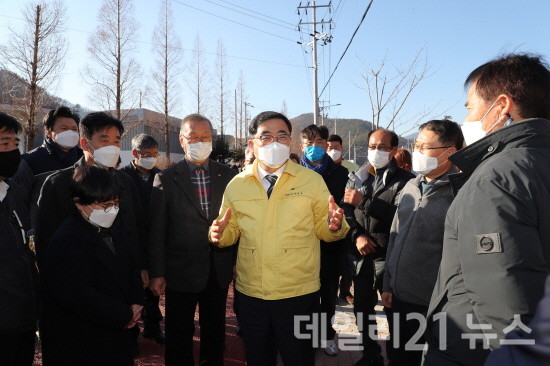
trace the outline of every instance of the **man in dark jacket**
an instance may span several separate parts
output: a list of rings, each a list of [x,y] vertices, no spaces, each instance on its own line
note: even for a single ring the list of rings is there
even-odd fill
[[[30,366],[33,362],[37,312],[36,289],[36,268],[34,264],[34,256],[25,242],[25,232],[28,228],[23,225],[25,209],[18,198],[17,192],[18,188],[17,184],[7,179],[15,174],[20,163],[19,140],[17,135],[22,129],[16,119],[0,111],[0,364],[7,366]]]
[[[391,323],[395,329],[390,329],[393,338],[392,363],[402,366],[420,366],[422,358],[423,338],[418,339],[423,330],[418,319],[407,319],[408,314],[421,314],[425,317],[438,272],[443,244],[444,221],[446,213],[454,197],[449,180],[449,174],[458,172],[447,158],[462,148],[464,141],[460,127],[457,123],[446,120],[432,120],[421,125],[415,142],[412,163],[413,170],[420,174],[416,178],[409,181],[402,190],[396,203],[398,207],[392,225],[386,258],[382,299],[385,307],[392,308],[393,313],[398,315],[397,321]]]
[[[79,125],[80,119],[79,115],[71,111],[68,107],[61,106],[55,109],[50,110],[43,120],[44,131],[45,137],[42,145],[26,153],[21,156],[22,160],[17,173],[13,178],[21,187],[21,194],[30,211],[33,227],[35,218],[40,189],[46,178],[52,172],[70,167],[84,155],[79,145]]]
[[[120,200],[120,212],[114,224],[122,226],[136,254],[140,259],[141,270],[146,268],[145,262],[140,253],[144,249],[146,232],[143,223],[144,219],[136,187],[131,178],[125,173],[113,169],[117,162],[120,152],[120,145],[124,127],[120,121],[102,112],[89,113],[82,121],[80,144],[84,151],[84,157],[78,161],[75,165],[52,174],[46,180],[42,188],[38,204],[38,210],[36,222],[36,234],[35,241],[39,263],[42,255],[46,251],[53,234],[70,213],[74,213],[74,206],[70,197],[70,187],[75,167],[81,165],[95,165],[108,170],[116,176],[117,181],[121,187]]]
[[[148,213],[150,208],[151,193],[155,176],[160,170],[155,167],[158,156],[158,143],[152,136],[144,134],[139,134],[132,139],[132,153],[134,160],[120,170],[125,172],[133,179],[141,199],[143,213]],[[155,296],[147,287],[145,293],[145,301],[142,316],[144,327],[144,337],[153,339],[158,343],[165,344],[165,334],[161,331],[159,322],[163,319],[159,307],[159,296]],[[149,276],[147,270],[142,270],[142,277],[144,280],[144,285],[148,287],[149,283]],[[149,232],[148,221],[145,222],[147,232]]]
[[[441,266],[428,311],[426,339],[429,346],[424,359],[424,365],[482,365],[491,350],[499,347],[507,333],[530,322],[544,293],[544,283],[550,268],[550,169],[550,71],[539,57],[524,54],[518,55],[511,54],[500,57],[475,69],[465,81],[469,89],[466,105],[468,112],[463,128],[467,147],[449,158],[462,172],[450,178],[453,189],[460,189],[447,213]]]
[[[313,124],[308,126],[301,131],[301,146],[302,152],[301,165],[313,170],[322,176],[335,202],[340,202],[343,197],[348,177],[348,170],[342,166],[334,162],[330,156],[326,153],[329,134],[328,129],[324,126],[319,127]],[[345,250],[345,241],[341,240],[330,243],[321,241],[320,295],[321,301],[321,316],[326,318],[326,329],[320,329],[321,337],[321,346],[329,356],[337,356],[338,348],[333,339],[336,333],[332,325],[335,312],[340,270],[339,260]]]
[[[398,167],[393,157],[397,149],[398,143],[398,137],[395,132],[383,129],[369,131],[368,140],[368,158],[371,168],[362,183],[361,189],[346,189],[343,208],[346,212],[346,220],[355,222],[351,231],[351,239],[357,250],[358,264],[354,281],[354,292],[355,296],[354,311],[358,319],[358,326],[363,333],[364,356],[354,365],[358,366],[369,365],[383,365],[380,348],[376,341],[369,336],[369,325],[376,326],[374,315],[374,308],[377,302],[377,288],[381,293],[384,270],[384,264],[391,225],[396,209],[395,201],[398,194],[405,185],[415,175]],[[389,309],[385,308],[388,321],[392,321]],[[358,208],[353,212],[354,207]]]
[[[193,365],[193,342],[195,310],[198,304],[201,330],[200,351],[200,364],[214,366],[223,365],[226,301],[229,284],[233,278],[234,248],[217,248],[208,242],[208,228],[219,212],[225,187],[236,174],[233,169],[209,159],[212,149],[212,125],[208,119],[198,114],[190,114],[182,120],[179,139],[185,154],[185,159],[157,174],[153,188],[150,211],[149,256],[149,271],[151,279],[151,289],[158,297],[166,291],[166,365]]]

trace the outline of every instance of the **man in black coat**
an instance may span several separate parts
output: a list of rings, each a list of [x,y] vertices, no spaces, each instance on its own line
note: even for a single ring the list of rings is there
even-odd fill
[[[33,362],[37,314],[36,269],[34,265],[34,256],[25,242],[25,230],[29,228],[24,226],[25,207],[18,198],[18,185],[8,178],[14,175],[20,163],[19,140],[17,135],[22,129],[16,119],[0,111],[0,364],[4,366],[31,366]]]
[[[44,143],[40,146],[21,155],[22,160],[17,173],[13,178],[21,187],[21,195],[24,199],[24,203],[28,205],[33,227],[37,208],[37,203],[41,187],[48,175],[55,171],[67,168],[73,165],[83,156],[83,152],[79,145],[79,125],[80,119],[79,115],[71,111],[68,107],[62,106],[55,109],[50,110],[43,120],[44,134]]]
[[[70,196],[70,187],[75,167],[81,165],[95,165],[108,170],[115,175],[117,181],[121,188],[120,199],[120,212],[114,225],[121,225],[128,238],[139,261],[141,269],[146,269],[145,257],[140,254],[144,249],[146,232],[143,224],[144,219],[137,190],[131,178],[125,173],[114,169],[120,154],[121,137],[124,131],[124,127],[120,121],[102,112],[95,112],[87,115],[81,122],[81,135],[80,144],[84,152],[84,157],[75,163],[75,165],[52,174],[45,181],[39,198],[36,225],[35,241],[39,264],[43,254],[46,250],[53,234],[70,213],[74,213],[75,209]]]
[[[363,180],[361,189],[346,189],[343,208],[346,212],[346,220],[353,222],[350,237],[357,250],[358,264],[354,281],[354,292],[355,296],[354,311],[356,315],[361,314],[362,324],[357,324],[362,328],[363,336],[364,356],[354,365],[358,366],[369,365],[384,365],[380,353],[380,348],[376,341],[368,335],[369,324],[376,326],[374,315],[374,307],[377,302],[377,295],[376,290],[382,291],[385,259],[392,221],[397,208],[395,204],[396,198],[401,190],[410,179],[414,178],[413,174],[398,167],[394,157],[398,144],[398,137],[395,132],[379,128],[368,133],[368,158],[371,169],[366,173],[367,178]],[[384,308],[389,322],[392,321],[391,310]],[[390,349],[387,353],[391,359]],[[359,171],[368,170],[363,168]]]
[[[313,170],[322,176],[335,202],[341,202],[343,197],[348,179],[348,170],[339,164],[335,163],[326,152],[328,146],[327,141],[329,134],[328,129],[324,126],[318,126],[311,124],[301,131],[301,146],[302,152],[301,165]],[[336,333],[332,325],[336,306],[341,257],[346,253],[345,239],[330,243],[321,241],[320,295],[321,301],[321,316],[326,318],[326,329],[320,329],[321,337],[321,346],[328,356],[337,356],[338,348],[333,339]]]
[[[160,170],[155,166],[158,156],[158,143],[152,136],[144,134],[139,134],[132,139],[132,153],[134,160],[120,170],[125,172],[133,179],[141,199],[143,213],[149,213],[151,195],[154,179],[156,175]],[[165,344],[165,334],[161,331],[159,322],[163,319],[159,307],[159,296],[155,296],[147,287],[145,293],[145,301],[142,316],[144,327],[144,337],[153,339],[158,343]],[[148,287],[149,277],[147,270],[142,270],[142,276],[144,279],[144,285]],[[145,222],[147,233],[149,230],[149,221]]]
[[[212,126],[209,120],[198,114],[192,114],[182,120],[179,140],[186,155],[184,160],[157,174],[154,184],[150,206],[149,270],[151,289],[157,297],[166,291],[166,365],[193,365],[193,340],[195,307],[199,304],[199,320],[201,328],[200,357],[201,365],[223,365],[226,301],[228,286],[233,277],[234,247],[219,249],[208,242],[208,228],[218,214],[226,185],[237,174],[230,168],[209,159],[212,148]]]

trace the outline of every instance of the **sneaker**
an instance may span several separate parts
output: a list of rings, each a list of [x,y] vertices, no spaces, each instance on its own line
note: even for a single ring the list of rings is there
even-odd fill
[[[330,340],[326,342],[326,346],[324,348],[324,352],[329,356],[337,356],[338,352],[338,348],[334,341],[332,340]]]

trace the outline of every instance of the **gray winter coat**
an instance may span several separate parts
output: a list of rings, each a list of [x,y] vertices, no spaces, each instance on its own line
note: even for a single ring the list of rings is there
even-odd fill
[[[544,293],[545,280],[550,268],[550,121],[542,119],[529,119],[498,130],[455,154],[449,159],[463,172],[450,179],[454,188],[461,188],[447,213],[441,266],[428,311],[428,327],[426,336],[429,346],[424,365],[443,365],[447,364],[482,365],[489,352],[481,348],[483,338],[488,341],[491,349],[497,348],[505,335],[504,329],[513,323],[515,313],[519,315],[523,324],[529,324],[537,305]],[[447,312],[443,320],[447,321],[446,337],[447,349],[443,351],[446,362],[442,362],[438,349],[440,321],[434,323],[432,316],[439,312]],[[482,338],[473,352],[470,348],[467,334],[476,334]]]
[[[386,260],[386,272],[384,278],[384,291],[392,292],[395,297],[402,301],[427,307],[437,278],[442,253],[445,216],[453,199],[453,195],[448,175],[457,172],[456,168],[452,168],[449,172],[431,182],[432,187],[422,196],[420,187],[423,176],[418,176],[407,183],[398,197],[398,208],[392,224]]]

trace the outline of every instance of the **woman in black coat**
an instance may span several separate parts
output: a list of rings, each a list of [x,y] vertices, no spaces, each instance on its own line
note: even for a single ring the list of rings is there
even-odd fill
[[[107,171],[94,166],[83,166],[76,169],[73,178],[72,196],[74,201],[75,211],[56,232],[46,252],[41,270],[41,284],[42,302],[40,325],[43,359],[43,365],[69,365],[73,366],[88,365],[133,365],[134,337],[130,329],[139,321],[144,296],[137,265],[123,233],[116,225],[112,226],[118,212],[118,188],[111,174]]]

